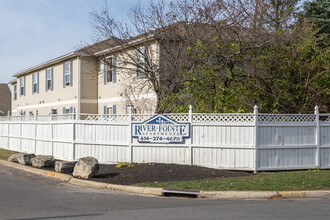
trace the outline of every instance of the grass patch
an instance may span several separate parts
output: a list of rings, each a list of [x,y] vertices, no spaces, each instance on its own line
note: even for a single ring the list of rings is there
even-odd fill
[[[116,166],[115,165],[116,168],[129,167],[134,167],[134,164],[126,162],[118,162]]]
[[[18,152],[16,152],[3,149],[0,148],[0,159],[3,160],[8,160],[9,157],[14,154]]]
[[[137,185],[147,187],[156,187],[176,189],[196,190],[213,191],[265,191],[308,190],[323,190],[330,189],[330,170],[310,170],[306,171],[296,171],[274,172],[262,172],[251,176],[231,178],[221,178],[176,182],[165,182],[143,183]]]

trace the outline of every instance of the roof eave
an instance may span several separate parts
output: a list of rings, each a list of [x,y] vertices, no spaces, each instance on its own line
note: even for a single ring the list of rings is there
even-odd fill
[[[84,55],[85,55],[84,53],[76,52],[73,52],[66,54],[48,61],[45,62],[30,68],[24,70],[14,74],[13,77],[18,77],[29,73],[36,70],[44,68],[48,66],[62,61],[68,59],[79,56]]]
[[[12,79],[14,80],[11,80],[7,83],[9,84],[13,84],[17,83],[17,79]]]
[[[122,45],[115,46],[104,50],[100,51],[94,53],[95,56],[103,55],[104,54],[113,52],[126,48],[137,45],[146,40],[155,40],[157,36],[158,35],[153,34],[145,37],[140,38],[132,41],[130,41],[127,43],[125,43]]]

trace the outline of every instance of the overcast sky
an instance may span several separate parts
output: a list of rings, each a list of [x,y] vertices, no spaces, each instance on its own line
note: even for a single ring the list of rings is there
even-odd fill
[[[12,79],[12,75],[22,70],[39,64],[50,59],[60,56],[73,51],[78,47],[80,42],[89,42],[92,35],[89,13],[93,8],[100,9],[104,6],[105,0],[0,0],[0,83],[6,83]],[[109,0],[114,17],[120,20],[125,19],[131,5],[137,3],[137,0]],[[142,0],[141,3],[148,1]]]

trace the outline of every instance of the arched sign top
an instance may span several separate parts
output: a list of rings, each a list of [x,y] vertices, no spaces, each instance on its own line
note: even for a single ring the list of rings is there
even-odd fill
[[[132,123],[132,137],[137,138],[138,142],[149,143],[182,143],[184,140],[184,138],[190,138],[190,123],[179,123],[161,114],[158,114],[154,116],[141,123]]]

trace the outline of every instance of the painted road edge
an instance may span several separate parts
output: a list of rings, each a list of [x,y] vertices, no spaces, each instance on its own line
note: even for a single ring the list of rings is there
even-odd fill
[[[22,165],[17,163],[5,161],[6,160],[0,160],[0,164],[25,171],[35,174],[39,174],[40,175],[55,178],[76,185],[95,188],[102,189],[106,189],[112,191],[118,191],[136,194],[148,195],[157,196],[162,196],[162,188],[146,187],[131,186],[112,184],[105,183],[86,180],[75,178],[70,175],[53,171],[49,171],[36,168],[29,166]]]
[[[101,189],[106,189],[112,191],[118,191],[136,194],[145,195],[158,196],[162,196],[162,192],[163,188],[145,187],[131,186],[112,184],[91,181],[89,180],[78,179],[71,176],[71,175],[44,170],[28,166],[25,166],[17,163],[0,160],[0,164],[32,173],[59,179],[66,182],[76,185]],[[198,198],[221,199],[261,199],[284,198],[330,198],[330,190],[319,190],[315,191],[200,191]]]

